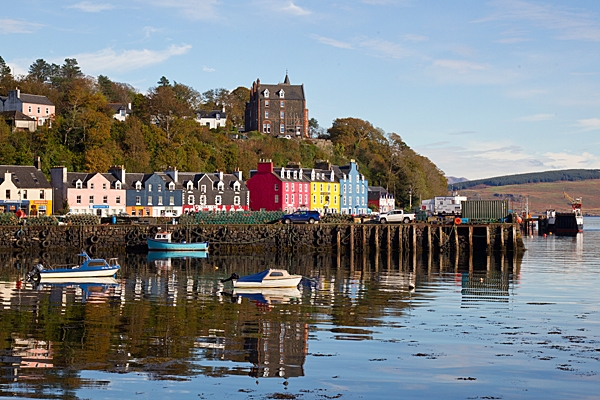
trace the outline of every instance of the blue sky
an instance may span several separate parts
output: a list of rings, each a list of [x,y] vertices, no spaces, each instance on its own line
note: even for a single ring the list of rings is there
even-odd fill
[[[4,3],[0,15],[0,54],[17,74],[25,74],[36,58],[60,64],[67,58],[76,58],[86,75],[105,75],[115,81],[129,83],[144,93],[163,76],[201,91],[217,88],[249,87],[259,77],[264,84],[283,82],[287,69],[292,84],[304,84],[309,112],[326,129],[335,118],[355,117],[364,119],[388,133],[398,133],[412,149],[432,160],[446,175],[474,179],[508,174],[571,168],[600,168],[600,1],[445,0],[364,0],[360,1],[274,0],[228,1],[207,0],[87,0],[24,0]]]

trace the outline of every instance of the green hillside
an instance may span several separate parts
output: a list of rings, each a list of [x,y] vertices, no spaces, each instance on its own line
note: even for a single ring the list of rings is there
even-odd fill
[[[566,170],[558,170],[532,173],[516,174],[469,181],[460,182],[449,185],[449,190],[462,190],[475,187],[480,185],[491,186],[497,186],[518,185],[548,182],[575,181],[579,181],[591,179],[600,179],[600,170],[592,169],[568,169]]]

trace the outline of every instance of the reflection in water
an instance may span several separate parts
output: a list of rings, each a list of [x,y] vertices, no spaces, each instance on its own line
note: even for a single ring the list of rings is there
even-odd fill
[[[430,297],[434,287],[442,280],[461,285],[464,304],[478,300],[506,301],[513,277],[518,274],[520,260],[502,255],[480,258],[450,259],[444,255],[414,255],[400,257],[396,254],[294,254],[269,253],[244,256],[146,258],[145,254],[124,254],[120,256],[122,268],[118,280],[111,282],[58,282],[36,286],[17,283],[22,271],[37,260],[33,257],[18,260],[0,255],[1,268],[0,297],[1,364],[5,372],[1,395],[24,393],[36,390],[63,396],[83,387],[96,387],[106,383],[82,378],[80,372],[92,370],[125,373],[145,373],[152,379],[177,381],[200,375],[216,377],[243,375],[259,378],[278,377],[305,377],[305,365],[309,350],[309,328],[316,325],[329,330],[334,340],[349,341],[373,340],[375,328],[389,326],[388,319],[400,316]],[[298,289],[258,291],[239,290],[224,292],[219,280],[234,272],[244,275],[261,271],[268,267],[278,267],[306,277]],[[38,381],[31,383],[31,372],[25,373],[22,354],[23,340],[31,340],[31,348],[41,353],[36,365],[45,365],[53,374],[36,374]],[[25,383],[23,387],[7,382]],[[54,373],[69,370],[69,374]]]

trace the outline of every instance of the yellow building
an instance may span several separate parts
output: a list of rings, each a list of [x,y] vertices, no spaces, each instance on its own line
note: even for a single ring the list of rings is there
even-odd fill
[[[323,214],[332,213],[340,213],[340,185],[337,181],[333,170],[330,168],[323,169],[319,168],[314,168],[311,170],[306,172],[306,177],[310,182],[310,209],[318,211]],[[318,163],[317,166],[323,166],[323,163]]]

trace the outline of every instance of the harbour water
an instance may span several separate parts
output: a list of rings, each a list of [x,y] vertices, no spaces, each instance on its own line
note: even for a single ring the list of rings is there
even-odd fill
[[[423,255],[406,257],[395,254],[358,254],[352,258],[328,254],[259,254],[251,256],[211,256],[205,258],[149,259],[144,255],[122,255],[122,269],[116,280],[90,283],[41,285],[19,284],[17,279],[36,261],[35,256],[0,256],[0,397],[96,399],[132,398],[139,399],[223,398],[238,399],[387,399],[391,398],[506,399],[578,399],[599,398],[600,374],[600,218],[587,217],[583,233],[573,237],[526,237],[524,257],[501,256],[453,259]],[[240,275],[257,272],[272,265],[308,277],[297,290],[256,293],[235,292],[218,281],[236,271]]]

